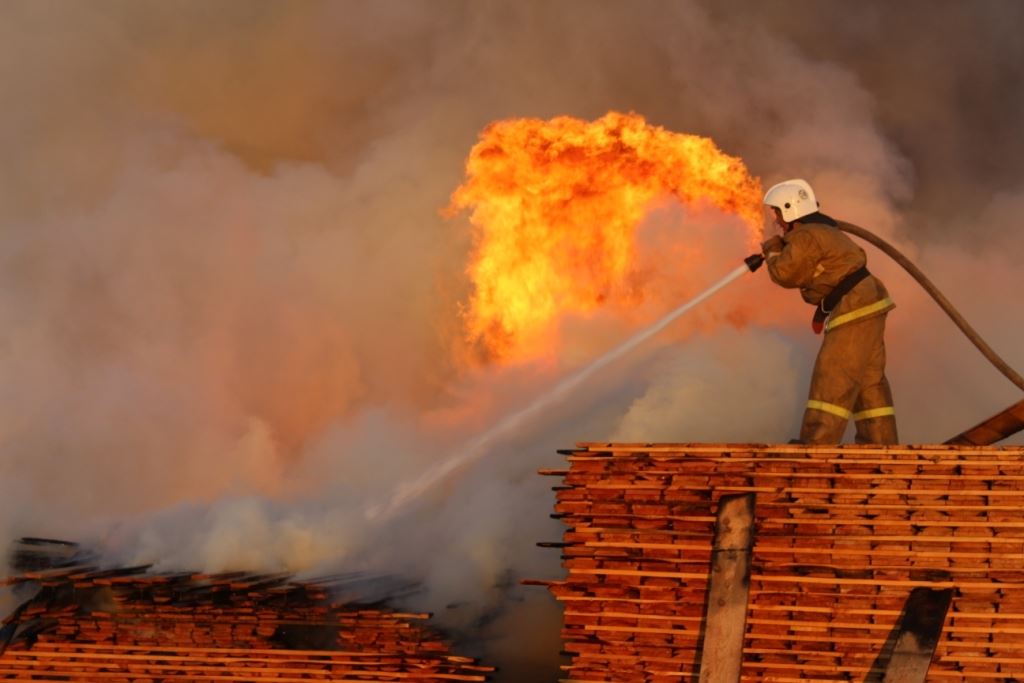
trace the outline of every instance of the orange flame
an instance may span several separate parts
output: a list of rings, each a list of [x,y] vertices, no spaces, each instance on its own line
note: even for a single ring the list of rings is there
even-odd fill
[[[672,132],[647,123],[640,115],[611,113],[592,123],[565,116],[549,120],[515,119],[496,122],[486,128],[467,159],[467,179],[453,194],[449,210],[454,213],[469,207],[475,246],[467,272],[475,288],[464,312],[468,340],[492,358],[514,361],[537,356],[550,341],[549,332],[560,314],[585,314],[604,304],[627,304],[638,295],[630,278],[637,228],[652,204],[671,196],[690,206],[704,202],[736,215],[748,225],[751,244],[758,243],[762,224],[761,190],[740,159],[723,154],[711,139]]]

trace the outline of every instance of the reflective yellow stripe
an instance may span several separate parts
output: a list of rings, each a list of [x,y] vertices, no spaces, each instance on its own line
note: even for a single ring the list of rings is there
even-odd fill
[[[852,412],[838,405],[812,399],[807,402],[807,408],[814,409],[829,413],[845,419],[850,419]]]
[[[869,305],[854,310],[839,316],[829,319],[825,327],[826,332],[839,326],[883,310],[893,306],[894,302],[888,297]]]
[[[867,410],[856,413],[853,416],[853,420],[858,421],[886,416],[895,416],[895,410],[893,406],[887,406]]]

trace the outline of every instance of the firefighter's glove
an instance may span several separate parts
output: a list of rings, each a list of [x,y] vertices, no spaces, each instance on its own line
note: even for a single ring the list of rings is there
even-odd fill
[[[775,235],[762,244],[762,252],[766,257],[771,254],[781,252],[785,244],[784,241],[780,235]]]

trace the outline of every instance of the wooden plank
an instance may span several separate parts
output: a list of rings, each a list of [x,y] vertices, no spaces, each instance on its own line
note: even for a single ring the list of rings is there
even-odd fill
[[[253,654],[279,656],[310,656],[330,658],[379,658],[385,656],[393,656],[393,653],[346,650],[321,650],[299,649],[214,647],[208,646],[177,644],[143,644],[56,642],[40,642],[33,646],[32,650],[47,650],[69,652],[80,650],[87,651],[98,651],[115,653],[124,652],[134,652],[157,655],[173,650],[179,653],[248,656]],[[476,661],[471,658],[442,654],[427,659],[442,658],[446,660],[469,663]]]
[[[722,497],[716,516],[715,533],[712,548],[712,559],[702,648],[699,659],[699,683],[736,683],[740,678],[744,632],[747,614],[755,502],[755,494]]]
[[[272,678],[259,675],[260,670],[256,669],[245,673],[230,673],[226,672],[222,675],[186,673],[188,674],[160,673],[157,680],[166,682],[175,681],[189,682],[204,681],[214,682],[225,681],[244,683],[252,683],[256,680],[265,680],[271,683],[307,683],[311,680],[328,680],[334,683],[366,683],[369,679],[362,677],[335,677],[323,678],[324,672],[310,672],[302,677],[276,676]],[[79,673],[50,671],[40,672],[27,672],[0,666],[0,675],[6,681],[61,681],[79,683],[91,683],[95,681],[109,679],[119,682],[137,679],[139,675],[126,672],[108,672],[92,671]],[[437,675],[427,673],[418,678],[424,683],[435,680]],[[486,680],[484,676],[480,676],[461,680],[482,682]],[[320,677],[311,679],[310,675],[320,673]]]
[[[758,520],[760,525],[821,525],[826,523],[838,526],[886,526],[922,528],[926,527],[949,528],[1005,528],[1024,529],[1024,521],[994,521],[986,520],[978,521],[956,520],[902,519],[891,519],[858,517],[854,518],[816,517],[765,517]],[[709,523],[714,521],[714,517],[699,515],[641,514],[606,512],[595,512],[591,513],[571,513],[572,517],[596,517],[622,519],[651,520],[663,520],[700,523]]]
[[[754,555],[789,554],[827,554],[839,557],[907,557],[908,550],[885,550],[869,548],[859,549],[833,548],[808,548],[789,545],[772,545],[768,543],[759,543],[754,549]],[[685,550],[708,550],[706,544],[692,543],[651,543],[605,542],[590,541],[578,544],[569,544],[583,547],[637,549]],[[1008,553],[978,552],[959,552],[944,550],[931,552],[918,550],[912,550],[914,557],[981,559],[1005,559],[1021,561],[1021,568],[1024,569],[1024,556],[1020,552]],[[864,543],[870,545],[875,541],[874,536],[865,538]],[[949,544],[949,539],[958,537],[943,537]],[[1024,539],[1017,539],[1023,543]]]
[[[291,656],[293,651],[281,650],[274,656],[253,657],[249,655],[250,650],[239,648],[234,656],[199,656],[168,653],[180,651],[174,645],[160,648],[161,654],[147,654],[107,653],[82,651],[76,652],[49,650],[38,648],[27,650],[10,650],[0,661],[33,660],[41,661],[52,660],[73,660],[83,666],[90,664],[102,665],[106,662],[137,662],[211,664],[304,664],[359,669],[380,666],[392,666],[399,662],[419,667],[426,666],[433,668],[474,668],[460,663],[449,663],[442,660],[431,660],[389,653],[363,653],[359,659],[348,657],[337,657],[333,651],[320,651],[316,658]]]
[[[915,512],[926,510],[935,510],[945,512],[1021,512],[1021,505],[989,505],[982,503],[971,505],[922,504],[904,503],[853,503],[807,502],[794,500],[792,501],[762,501],[759,505],[762,509],[783,508],[790,510],[817,509],[828,510],[860,510],[864,514],[873,514],[880,510]],[[903,490],[902,499],[913,496],[920,497],[938,498],[942,496],[941,489],[938,496],[934,495],[935,488],[911,488]],[[875,494],[871,488],[860,488],[860,493],[865,499]],[[636,486],[635,489],[664,490],[665,485],[660,486]],[[613,489],[615,486],[586,486],[586,490],[601,489]],[[1019,498],[1022,492],[1012,492]],[[617,497],[610,500],[623,500]]]
[[[875,455],[912,455],[919,456],[923,453],[958,453],[966,455],[990,455],[994,453],[1024,453],[1024,447],[1017,446],[1005,447],[987,445],[947,444],[904,445],[850,444],[821,446],[777,444],[681,443],[635,444],[624,443],[580,442],[576,445],[580,450],[579,455],[586,456],[609,457],[613,453],[642,455],[674,452],[682,455],[714,453],[804,454],[808,455],[827,454],[838,455],[862,452]]]
[[[911,593],[906,603],[893,651],[885,670],[883,683],[924,683],[935,652],[952,598],[953,589],[935,590],[916,588]]]
[[[329,662],[321,662],[315,667],[254,666],[250,665],[230,666],[204,666],[197,664],[164,665],[151,662],[127,662],[116,658],[99,662],[89,663],[78,661],[59,662],[40,660],[29,662],[18,662],[0,659],[0,667],[7,669],[18,669],[17,665],[28,666],[32,671],[44,669],[48,675],[65,676],[75,674],[95,673],[114,669],[135,675],[179,676],[195,674],[215,677],[257,673],[262,677],[280,680],[281,675],[298,677],[324,674],[357,676],[365,680],[405,680],[421,678],[429,673],[431,679],[459,681],[483,681],[483,676],[434,670],[418,672],[408,672],[394,671],[394,665],[382,665],[383,670],[367,668],[354,669],[349,667],[340,667]]]
[[[977,446],[993,444],[1006,438],[1024,429],[1024,399],[946,441],[946,445],[963,446]]]
[[[714,485],[715,491],[729,493],[802,494],[841,494],[870,496],[887,495],[912,496],[975,497],[984,496],[989,498],[1004,497],[1019,499],[1024,488],[995,490],[988,488],[962,489],[950,489],[913,487],[913,477],[909,477],[905,479],[911,488],[890,488],[886,486],[867,488],[787,486],[752,486],[724,483]],[[708,492],[709,486],[684,485],[664,487],[675,492]],[[878,475],[879,479],[890,481],[898,478],[891,475]],[[586,489],[592,487],[580,487]]]
[[[833,480],[837,479],[848,480],[876,480],[880,479],[918,481],[949,481],[953,479],[960,481],[987,481],[1024,482],[1024,475],[1001,474],[995,467],[991,472],[984,474],[951,474],[947,473],[933,474],[922,473],[840,472],[777,472],[761,470],[744,475],[753,479],[820,479]],[[647,476],[662,476],[687,474],[678,470],[646,470],[638,473]],[[601,486],[600,484],[586,487],[595,489],[606,488],[620,488],[615,485]],[[894,461],[894,464],[903,464],[902,461]]]
[[[125,661],[117,657],[98,662],[37,660],[28,664],[31,671],[44,668],[47,676],[73,676],[77,674],[95,676],[112,669],[135,676],[142,675],[156,675],[162,678],[187,676],[202,677],[214,680],[258,673],[260,677],[279,681],[290,676],[300,678],[308,676],[330,674],[333,681],[335,675],[356,676],[360,680],[406,681],[427,677],[431,680],[460,681],[484,681],[484,676],[439,671],[405,672],[391,670],[394,666],[386,667],[387,671],[367,668],[353,669],[349,667],[340,667],[330,662],[321,662],[315,667],[258,666],[240,665],[205,666],[197,663],[169,665],[147,662]],[[23,663],[0,658],[0,671],[19,670],[15,664]]]
[[[917,580],[893,580],[869,578],[865,579],[838,577],[823,577],[813,576],[752,574],[750,578],[751,582],[829,585],[844,586],[930,587],[935,588],[986,589],[995,590],[1024,589],[1024,582],[985,581]],[[707,581],[707,575],[702,573],[643,570],[609,569],[598,568],[594,569],[581,568],[572,570],[578,574],[601,576],[628,576],[658,578],[693,579],[699,581]]]
[[[948,536],[934,536],[915,534],[903,535],[883,534],[840,537],[840,540],[850,541],[936,543],[947,545],[951,542],[962,543],[987,543],[1020,546],[1024,547],[1024,538],[992,536],[968,536],[964,535]],[[572,533],[583,534],[597,534],[604,533],[661,535],[674,537],[703,538],[690,531],[678,531],[671,529],[644,529],[628,527],[602,527],[576,526]],[[786,536],[797,541],[810,538],[821,539],[837,539],[832,533],[822,534],[809,534],[791,533]]]

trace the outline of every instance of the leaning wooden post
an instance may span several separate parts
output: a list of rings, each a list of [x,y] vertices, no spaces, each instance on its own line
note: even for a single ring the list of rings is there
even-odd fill
[[[724,496],[720,499],[717,514],[708,591],[703,644],[700,660],[699,683],[737,683],[740,678],[749,586],[755,500],[755,494]]]
[[[905,605],[897,639],[890,659],[886,668],[883,683],[924,683],[942,631],[948,609],[952,599],[952,589],[935,590],[923,587],[913,589]]]

